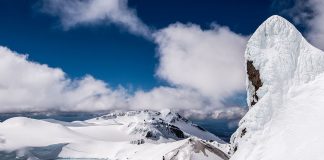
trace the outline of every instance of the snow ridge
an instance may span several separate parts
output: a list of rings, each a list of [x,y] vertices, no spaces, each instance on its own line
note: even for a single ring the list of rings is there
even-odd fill
[[[141,111],[114,112],[94,119],[88,120],[86,122],[98,124],[106,123],[110,124],[115,123],[121,125],[127,126],[126,128],[129,134],[135,136],[142,138],[146,138],[154,140],[162,140],[164,141],[169,139],[176,140],[187,138],[191,136],[195,136],[202,139],[207,140],[211,140],[216,141],[220,143],[226,143],[220,139],[216,136],[207,131],[201,127],[193,123],[179,114],[168,110],[156,111],[146,110]]]
[[[187,160],[197,159],[198,160],[228,160],[229,158],[227,154],[226,154],[221,150],[212,145],[207,143],[207,142],[200,140],[196,138],[190,138],[186,143],[179,147],[168,153],[164,156],[164,159],[169,160],[173,160],[177,159],[178,160],[182,159]]]

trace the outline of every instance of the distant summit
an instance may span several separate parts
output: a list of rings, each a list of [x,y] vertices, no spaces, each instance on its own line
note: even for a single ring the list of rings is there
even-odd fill
[[[206,140],[216,141],[220,143],[225,143],[221,139],[207,131],[201,127],[193,123],[179,114],[171,111],[171,110],[154,111],[148,110],[141,111],[125,111],[113,112],[109,114],[103,116],[88,120],[86,122],[97,124],[112,124],[114,123],[127,126],[127,131],[130,135],[138,137],[145,138],[153,140],[160,140],[164,139],[166,141],[171,140],[178,140],[187,138],[193,136]]]

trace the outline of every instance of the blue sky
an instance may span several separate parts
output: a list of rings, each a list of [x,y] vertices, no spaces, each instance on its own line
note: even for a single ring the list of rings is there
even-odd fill
[[[20,53],[28,53],[30,59],[50,66],[63,68],[66,73],[73,77],[79,77],[85,74],[90,74],[99,79],[105,80],[114,86],[119,84],[136,88],[150,89],[155,86],[163,82],[154,76],[155,71],[158,60],[156,57],[156,45],[140,36],[135,36],[115,25],[86,27],[79,27],[66,31],[62,30],[57,19],[38,11],[37,0],[2,0],[0,3],[0,44],[8,47]],[[136,10],[139,17],[148,25],[158,29],[166,27],[170,24],[177,22],[198,24],[207,29],[211,23],[215,22],[221,25],[229,26],[233,31],[246,35],[250,34],[268,17],[272,14],[270,6],[272,1],[260,1],[256,0],[242,1],[229,0],[223,1],[204,0],[200,1],[175,1],[171,0],[155,1],[130,0],[128,5]]]
[[[302,32],[310,28],[307,23],[300,23],[300,20],[308,20],[307,14],[296,15],[296,10],[302,9],[303,13],[309,13],[299,5],[299,1],[291,0],[282,1],[276,0],[249,0],[245,1],[225,0],[220,1],[206,0],[196,1],[172,0],[154,1],[132,0],[113,0],[109,1],[99,0],[1,0],[0,5],[0,46],[4,46],[10,49],[0,48],[0,52],[4,58],[0,59],[0,65],[10,70],[0,72],[0,90],[0,94],[4,94],[0,98],[1,112],[42,111],[52,110],[69,111],[81,111],[147,109],[157,110],[171,108],[188,116],[216,118],[236,118],[242,116],[246,112],[245,91],[244,51],[248,38],[264,20],[274,14],[280,14],[297,25]],[[19,56],[28,54],[28,58]],[[6,97],[7,93],[12,97]]]

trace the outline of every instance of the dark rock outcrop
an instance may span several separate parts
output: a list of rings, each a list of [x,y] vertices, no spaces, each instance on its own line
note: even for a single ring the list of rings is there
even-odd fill
[[[247,72],[249,81],[251,82],[254,88],[253,99],[250,103],[251,103],[250,105],[251,107],[255,105],[259,99],[259,98],[256,92],[257,92],[257,91],[263,84],[260,78],[260,75],[259,70],[256,69],[253,64],[253,61],[247,61]]]

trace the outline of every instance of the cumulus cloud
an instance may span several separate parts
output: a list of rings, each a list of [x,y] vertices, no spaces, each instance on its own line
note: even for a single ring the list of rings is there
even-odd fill
[[[209,30],[203,30],[197,25],[176,23],[154,34],[154,36],[158,45],[158,52],[160,63],[157,71],[157,75],[173,85],[186,88],[189,88],[201,94],[214,104],[221,104],[222,100],[236,93],[245,89],[244,52],[247,38],[233,32],[228,27],[214,26]]]
[[[134,95],[130,102],[134,107],[144,109],[151,108],[149,109],[159,110],[164,108],[169,107],[175,110],[184,110],[189,109],[200,110],[209,105],[209,102],[202,96],[199,93],[189,89],[185,88],[176,88],[161,86],[159,87],[153,88],[152,90],[148,92],[142,91],[137,91]]]
[[[139,35],[141,35],[147,38],[151,36],[149,27],[144,24],[137,16],[135,11],[129,8],[127,4],[127,0],[42,0],[40,4],[42,11],[51,15],[58,17],[65,30],[75,26],[82,25],[110,24],[115,24],[122,27],[126,29],[130,32]]]
[[[33,62],[27,61],[27,55],[18,54],[4,47],[0,47],[0,104],[1,108],[0,112],[40,111],[56,110],[67,111],[81,111],[98,110],[118,108],[123,108],[127,107],[125,99],[125,93],[124,89],[117,89],[113,90],[109,88],[107,84],[88,75],[80,79],[75,80],[69,79],[61,69],[57,68],[51,68],[46,65],[44,65]]]
[[[324,1],[322,0],[286,0],[277,5],[282,6],[284,6],[279,8],[283,8],[282,9],[281,13],[291,17],[293,19],[294,23],[302,26],[306,28],[306,37],[312,44],[321,49],[324,50],[324,26],[323,28],[324,22]],[[291,6],[287,5],[287,3],[290,4],[294,4]],[[276,2],[280,0],[277,0],[273,2]]]
[[[29,61],[27,55],[19,54],[4,47],[0,47],[0,112],[15,112],[38,111],[88,111],[111,110],[132,110],[145,109],[160,110],[165,108],[169,108],[183,114],[187,117],[204,118],[209,117],[217,119],[229,118],[241,113],[241,111],[237,110],[240,113],[226,114],[222,116],[214,116],[219,112],[224,112],[225,108],[220,103],[216,103],[209,98],[196,91],[189,88],[160,86],[146,92],[141,90],[130,93],[122,87],[112,88],[106,83],[91,76],[87,75],[79,79],[70,79],[60,68],[52,68],[46,65]]]

